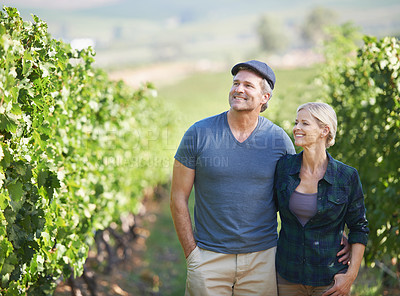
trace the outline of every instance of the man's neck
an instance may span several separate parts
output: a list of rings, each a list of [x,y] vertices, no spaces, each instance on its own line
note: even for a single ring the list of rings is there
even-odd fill
[[[251,134],[257,126],[258,122],[259,113],[252,111],[237,111],[230,109],[227,114],[228,123],[231,130],[236,139],[240,142],[244,142]]]

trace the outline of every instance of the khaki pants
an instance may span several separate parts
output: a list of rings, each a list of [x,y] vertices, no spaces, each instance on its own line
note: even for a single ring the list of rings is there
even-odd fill
[[[196,247],[187,258],[187,274],[186,291],[185,295],[196,296],[225,296],[256,295],[277,296],[277,292],[275,266],[275,259],[276,247],[263,251],[245,254],[225,254],[213,252]]]
[[[330,285],[324,286],[318,286],[318,287],[299,284],[290,282],[283,278],[278,274],[277,273],[278,291],[280,296],[321,296],[324,292],[328,290],[332,287],[334,283]]]

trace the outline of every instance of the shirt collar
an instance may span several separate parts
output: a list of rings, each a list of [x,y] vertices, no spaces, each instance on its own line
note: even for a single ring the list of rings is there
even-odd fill
[[[326,152],[328,159],[328,165],[324,176],[323,179],[330,184],[333,184],[335,179],[335,174],[337,166],[335,159],[326,151]],[[299,152],[301,153],[296,154],[294,160],[290,169],[289,172],[290,175],[299,175],[301,167],[302,161],[303,151]]]

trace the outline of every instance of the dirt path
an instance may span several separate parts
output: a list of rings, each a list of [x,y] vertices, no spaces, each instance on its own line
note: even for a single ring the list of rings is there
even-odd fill
[[[212,63],[205,61],[200,61],[196,62],[180,62],[172,63],[154,64],[133,69],[126,69],[111,71],[109,71],[109,77],[113,80],[122,80],[127,84],[134,87],[137,87],[146,82],[152,82],[157,87],[173,83],[180,80],[193,73],[204,71],[217,71],[224,68],[223,64]]]
[[[157,88],[167,84],[171,84],[184,78],[188,75],[198,72],[206,71],[210,72],[217,71],[225,71],[232,66],[231,63],[224,62],[213,62],[206,60],[202,60],[200,61],[162,63],[157,63],[133,69],[111,70],[109,72],[109,77],[113,80],[122,80],[130,86],[137,87],[146,82],[153,82]],[[308,67],[323,60],[322,56],[316,53],[312,50],[297,50],[281,55],[275,55],[264,58],[270,66],[274,68],[285,68]]]

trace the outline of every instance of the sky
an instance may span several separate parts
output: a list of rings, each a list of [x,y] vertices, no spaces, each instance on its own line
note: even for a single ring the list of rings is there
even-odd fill
[[[9,6],[22,7],[50,8],[51,9],[65,9],[70,10],[88,8],[98,7],[119,2],[122,0],[2,0],[1,2],[5,5]]]

